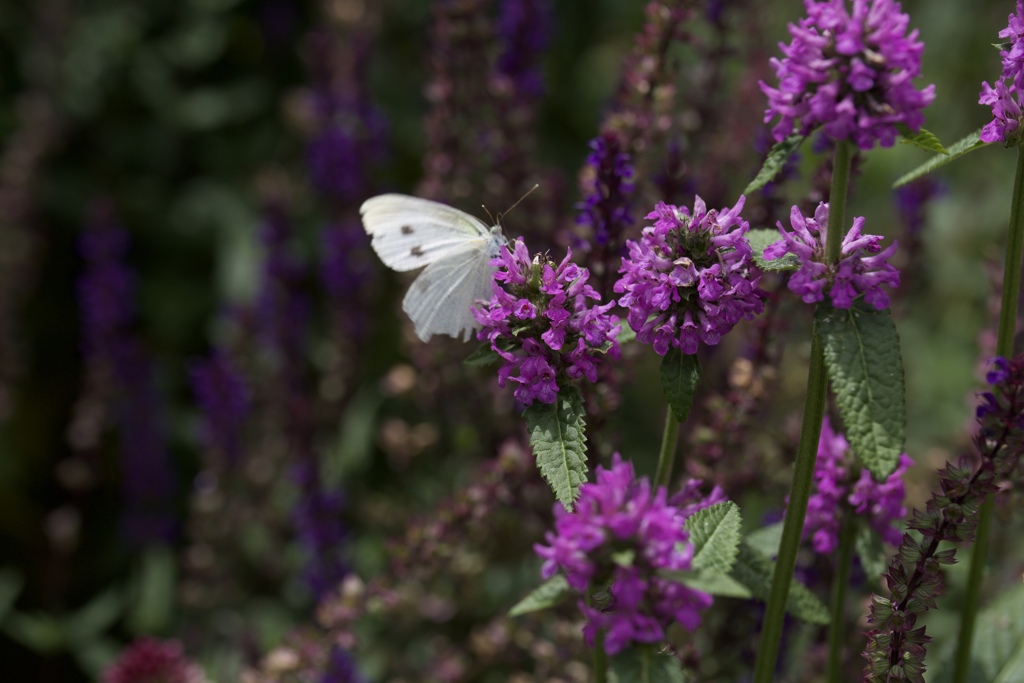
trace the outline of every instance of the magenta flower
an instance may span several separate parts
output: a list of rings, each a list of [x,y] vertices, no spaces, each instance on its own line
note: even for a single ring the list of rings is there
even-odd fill
[[[902,476],[914,462],[905,454],[901,454],[899,466],[883,483],[875,482],[867,469],[861,469],[855,480],[854,461],[847,441],[842,435],[833,431],[829,421],[826,417],[822,425],[814,476],[815,489],[809,500],[803,531],[803,538],[811,538],[814,551],[823,554],[830,554],[837,548],[840,522],[844,504],[856,514],[865,518],[887,543],[898,547],[902,536],[900,530],[893,525],[903,519],[907,512],[903,504],[905,492]]]
[[[186,657],[179,641],[161,641],[151,638],[140,638],[127,647],[119,656],[116,661],[105,669],[102,675],[102,683],[206,683],[207,679],[201,668]]]
[[[934,84],[919,91],[911,83],[919,75],[924,44],[917,40],[918,31],[906,34],[909,18],[893,0],[853,0],[852,15],[847,9],[847,0],[805,1],[807,16],[797,25],[789,24],[792,41],[789,45],[779,44],[785,58],[770,60],[779,80],[778,88],[759,83],[769,102],[764,119],[766,123],[778,116],[779,121],[772,130],[775,140],[780,141],[795,132],[804,136],[821,126],[832,139],[853,141],[861,149],[871,149],[876,142],[885,147],[892,146],[897,136],[896,124],[904,124],[917,131],[923,123],[922,109],[934,99]]]
[[[478,339],[487,341],[504,362],[498,373],[499,385],[504,387],[509,380],[519,385],[515,391],[515,398],[527,406],[538,400],[544,403],[554,403],[561,383],[584,377],[591,382],[597,382],[597,370],[603,357],[619,358],[619,348],[616,339],[619,329],[618,317],[607,313],[615,304],[596,305],[599,295],[587,282],[590,272],[570,262],[571,250],[558,266],[544,256],[538,255],[532,262],[521,238],[490,263],[499,268],[494,276],[491,300],[473,308],[473,313],[482,328],[477,334]]]
[[[764,259],[775,260],[789,253],[796,255],[802,264],[790,278],[788,287],[806,303],[818,303],[828,294],[834,307],[848,309],[856,298],[863,294],[866,301],[879,311],[889,306],[889,296],[880,286],[899,287],[899,272],[887,262],[897,248],[897,242],[882,250],[880,244],[882,237],[877,235],[862,235],[864,217],[857,217],[842,243],[841,260],[831,267],[824,263],[829,203],[819,203],[813,218],[803,216],[798,207],[792,207],[790,221],[794,232],[787,232],[779,221],[778,226],[783,239],[768,246],[764,251]]]
[[[999,33],[999,37],[1004,39],[1009,48],[1000,51],[1003,67],[1002,77],[992,87],[987,82],[983,82],[978,104],[990,106],[994,119],[983,127],[980,137],[983,142],[1001,142],[1008,146],[1016,144],[1021,139],[1021,113],[1020,90],[1024,81],[1024,2],[1018,0],[1015,13],[1008,16],[1008,26]]]
[[[690,569],[693,552],[684,524],[688,516],[697,510],[720,500],[721,492],[716,489],[708,501],[695,500],[695,486],[688,486],[684,509],[667,501],[664,487],[652,493],[648,479],[636,479],[632,463],[622,461],[616,452],[611,469],[596,468],[597,483],[583,484],[574,512],[567,512],[560,504],[554,507],[556,531],[545,534],[548,545],[537,544],[534,549],[543,560],[542,575],[546,580],[561,571],[571,587],[587,596],[608,586],[608,604],[588,604],[584,598],[577,603],[587,619],[583,635],[591,646],[598,631],[605,632],[605,649],[610,654],[616,654],[632,643],[654,643],[664,641],[666,629],[674,622],[693,632],[700,624],[700,613],[712,604],[711,596],[659,576],[660,570],[683,571]],[[623,561],[623,555],[630,555],[630,561]]]
[[[742,196],[733,208],[709,211],[698,195],[693,211],[660,202],[646,218],[655,224],[644,229],[640,242],[626,241],[629,253],[623,260],[614,291],[623,294],[618,303],[628,309],[627,321],[641,342],[652,344],[658,354],[665,355],[672,346],[687,354],[696,353],[699,342],[713,346],[743,318],[751,318],[764,310],[759,285],[760,273],[752,264],[752,251],[744,236],[750,225],[739,215],[746,199]]]

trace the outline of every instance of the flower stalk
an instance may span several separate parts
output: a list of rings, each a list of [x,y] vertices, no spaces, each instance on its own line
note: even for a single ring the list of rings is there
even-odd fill
[[[996,354],[1004,358],[1012,358],[1021,279],[1022,259],[1024,252],[1024,147],[1018,146],[1018,154],[1012,201],[1005,260],[1002,295],[997,341]],[[971,661],[971,653],[985,564],[988,555],[989,533],[994,507],[994,496],[990,493],[981,507],[975,545],[971,560],[956,654],[953,683],[962,683],[966,681]]]
[[[655,488],[660,487],[668,488],[678,445],[679,423],[676,419],[671,406],[667,406],[662,440],[654,484]]]
[[[800,438],[783,532],[762,627],[762,633],[754,668],[754,683],[770,683],[773,679],[785,614],[786,603],[802,535],[812,484],[825,405],[827,378],[822,344],[815,324],[813,329],[807,388]],[[825,252],[827,265],[837,263],[841,249],[842,234],[851,158],[846,141],[836,141],[830,201],[829,226],[827,231]]]

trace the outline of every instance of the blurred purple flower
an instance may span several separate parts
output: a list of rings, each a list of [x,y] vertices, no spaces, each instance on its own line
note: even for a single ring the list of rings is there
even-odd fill
[[[102,676],[102,683],[206,683],[207,679],[201,668],[186,657],[179,641],[162,641],[152,638],[145,637],[136,640],[121,652],[116,660],[104,669]]]
[[[135,317],[135,273],[125,264],[129,243],[128,233],[116,223],[113,206],[107,201],[97,201],[91,206],[86,229],[80,234],[79,247],[84,265],[78,284],[78,290],[84,353],[87,358],[94,358],[113,363],[118,357],[118,344],[129,332]]]
[[[848,309],[862,293],[866,301],[880,311],[889,306],[889,296],[881,286],[898,287],[900,283],[899,271],[887,262],[897,248],[897,242],[882,250],[880,244],[882,236],[861,234],[865,219],[857,216],[842,242],[841,261],[830,267],[823,262],[830,204],[821,202],[812,217],[804,217],[797,206],[792,207],[790,221],[794,232],[787,232],[780,221],[777,226],[784,238],[768,246],[764,251],[764,257],[769,260],[775,260],[789,253],[796,255],[802,264],[789,280],[788,287],[806,303],[822,302],[827,292],[834,307]]]
[[[934,99],[934,84],[917,91],[911,81],[919,75],[924,44],[917,40],[918,31],[906,34],[909,18],[893,0],[852,0],[852,15],[847,9],[847,0],[804,0],[808,16],[797,25],[789,24],[792,43],[779,45],[785,58],[771,60],[780,83],[777,89],[761,82],[760,87],[770,101],[764,119],[766,123],[778,116],[780,120],[772,130],[778,142],[795,132],[805,136],[821,125],[830,137],[839,140],[849,139],[862,149],[871,149],[877,142],[885,147],[892,146],[897,136],[897,124],[904,124],[916,132],[923,123],[922,109]]]
[[[293,229],[283,206],[273,202],[266,209],[266,218],[261,233],[261,239],[265,252],[264,272],[258,301],[259,329],[263,342],[288,382],[297,381],[305,351],[304,346],[310,307],[308,299],[302,291],[302,283],[306,270],[292,251]]]
[[[560,505],[555,505],[555,531],[545,534],[547,545],[537,544],[534,549],[543,560],[542,575],[546,580],[561,571],[572,588],[585,594],[578,604],[587,619],[583,635],[591,646],[598,631],[606,632],[605,647],[608,654],[616,654],[632,643],[656,643],[664,640],[666,629],[676,622],[692,632],[700,625],[700,613],[712,604],[711,596],[659,576],[660,571],[684,571],[690,569],[693,551],[684,526],[686,517],[680,509],[666,502],[666,490],[662,487],[652,494],[648,479],[637,479],[631,463],[622,461],[616,452],[611,469],[596,467],[596,483],[583,484],[574,512],[568,512]],[[608,605],[588,605],[586,599],[610,580]]]
[[[497,72],[509,78],[515,85],[517,94],[530,97],[537,97],[543,93],[544,82],[538,59],[550,41],[552,7],[550,0],[505,0],[500,5],[497,28],[501,51],[497,60]]]
[[[559,265],[540,255],[531,262],[525,243],[520,238],[510,248],[506,246],[499,257],[490,262],[498,268],[492,283],[493,298],[473,308],[474,317],[482,326],[476,338],[490,343],[492,349],[505,360],[498,373],[499,385],[503,387],[509,379],[519,385],[515,392],[516,399],[527,406],[538,400],[545,403],[554,403],[559,387],[559,380],[587,378],[590,382],[597,382],[597,369],[603,355],[618,359],[618,318],[608,313],[615,303],[588,306],[587,299],[600,300],[597,293],[587,282],[590,272],[570,262],[571,250]]]
[[[294,467],[293,476],[300,490],[300,498],[293,510],[293,521],[301,543],[308,556],[303,576],[317,603],[337,588],[341,581],[349,573],[349,567],[343,557],[342,552],[348,537],[342,518],[345,498],[340,490],[325,490],[322,485],[319,469],[315,460],[308,457]]]
[[[590,142],[591,153],[588,157],[586,174],[584,178],[587,194],[578,206],[577,224],[586,226],[590,229],[592,238],[598,247],[605,247],[610,244],[618,248],[622,233],[633,224],[630,212],[633,190],[633,169],[629,154],[623,150],[619,136],[611,131],[607,131]]]
[[[227,354],[218,349],[210,358],[195,361],[190,368],[190,376],[193,392],[203,415],[203,438],[207,447],[223,456],[228,464],[238,464],[241,458],[241,432],[249,411],[249,388]]]
[[[887,543],[895,546],[900,544],[902,532],[893,525],[906,517],[906,509],[903,504],[905,492],[902,476],[914,462],[905,454],[901,454],[897,469],[882,483],[875,482],[868,470],[862,469],[855,481],[853,469],[855,462],[844,435],[833,432],[829,419],[825,417],[822,426],[814,475],[815,489],[809,500],[803,531],[803,538],[811,537],[814,551],[827,555],[837,549],[841,516],[847,504],[852,512],[865,518]]]
[[[925,221],[925,210],[928,202],[947,193],[948,189],[942,181],[930,176],[925,176],[895,189],[895,199],[897,210],[909,234],[916,235],[920,233]]]
[[[617,303],[629,309],[627,320],[640,342],[652,344],[658,355],[664,355],[674,346],[686,354],[696,354],[699,342],[713,346],[743,318],[751,319],[763,310],[762,294],[758,286],[761,274],[752,264],[752,251],[744,236],[750,226],[740,215],[746,197],[741,197],[733,208],[709,211],[698,195],[693,211],[660,202],[646,218],[655,224],[644,229],[640,242],[627,241],[629,255],[622,260],[621,277],[614,287],[615,292],[623,294]]]
[[[339,645],[334,645],[330,651],[325,669],[318,683],[362,683],[363,679],[359,674],[351,655]]]

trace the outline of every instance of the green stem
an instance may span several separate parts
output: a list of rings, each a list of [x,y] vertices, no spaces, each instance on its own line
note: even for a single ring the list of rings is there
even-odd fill
[[[1014,354],[1014,342],[1024,247],[1024,147],[1018,147],[1018,158],[1012,200],[1003,277],[1003,287],[997,340],[996,355],[1011,359]],[[991,523],[994,507],[994,498],[990,493],[981,507],[961,618],[954,672],[953,683],[963,683],[967,678],[971,663],[971,653],[977,613],[980,606],[980,596],[988,550]]]
[[[852,516],[852,510],[844,506],[841,510],[842,518],[839,536],[839,548],[831,590],[831,619],[829,629],[829,651],[827,683],[842,683],[842,648],[846,632],[845,625],[845,598],[851,572],[856,528]]]
[[[661,445],[654,484],[655,490],[661,486],[668,487],[670,480],[677,447],[679,428],[679,424],[675,418],[670,405],[666,411],[665,423],[663,433],[663,439]]]
[[[811,489],[825,405],[827,376],[820,339],[816,327],[812,332],[811,354],[801,433],[781,541],[768,599],[754,671],[754,683],[772,683],[782,632],[789,589],[792,581]],[[825,260],[829,265],[838,262],[841,250],[851,158],[848,141],[836,141],[830,197],[830,208],[825,249]]]
[[[604,633],[598,630],[594,641],[593,664],[593,677],[594,683],[607,683],[607,656],[604,646]]]
[[[824,410],[827,379],[821,344],[816,329],[813,338],[801,433],[780,546],[771,584],[754,671],[754,683],[772,683],[774,676],[774,670],[781,638],[789,588],[791,583],[802,534],[808,501],[810,496]]]
[[[832,181],[829,202],[829,216],[826,239],[825,252],[825,263],[834,264],[840,260],[842,239],[845,235],[845,213],[851,162],[851,158],[849,142],[842,140],[835,142]]]

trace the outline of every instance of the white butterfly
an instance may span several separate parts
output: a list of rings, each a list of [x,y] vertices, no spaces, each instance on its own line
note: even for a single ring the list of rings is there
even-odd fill
[[[427,266],[411,285],[403,301],[403,308],[414,324],[417,336],[427,342],[433,334],[445,334],[467,340],[478,325],[470,310],[475,300],[491,298],[491,279],[495,269],[489,263],[507,242],[499,224],[489,228],[477,218],[454,208],[432,201],[399,194],[385,194],[366,200],[360,210],[365,230],[372,237],[372,246],[385,265],[397,271],[408,271]]]

